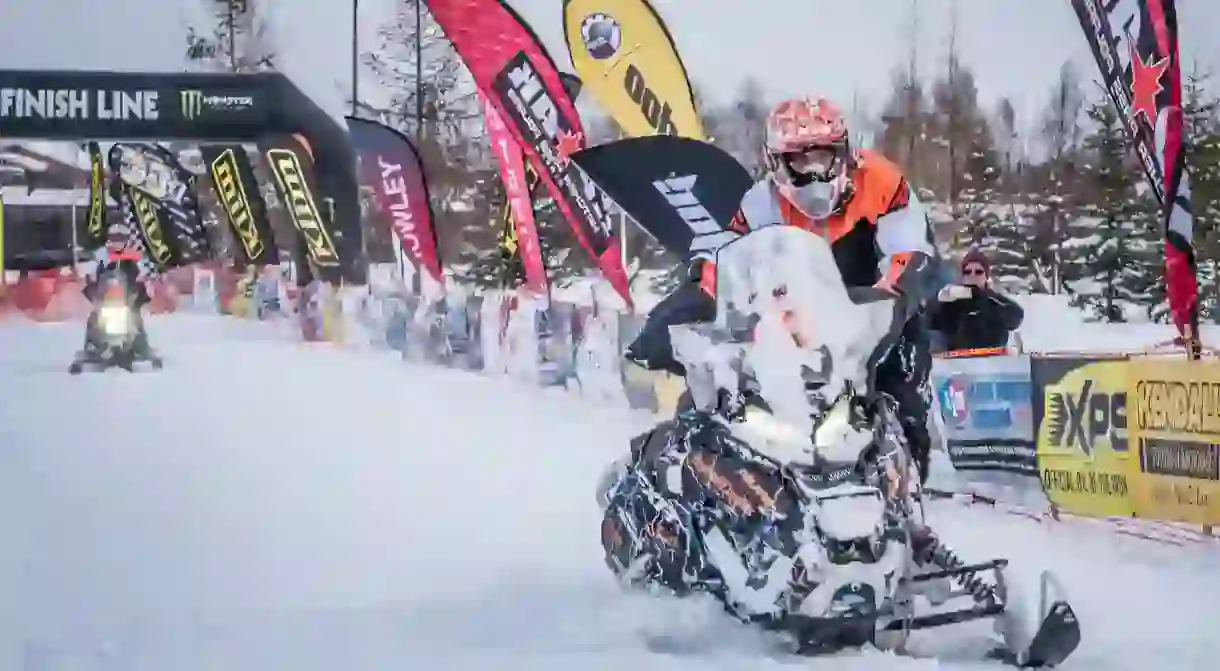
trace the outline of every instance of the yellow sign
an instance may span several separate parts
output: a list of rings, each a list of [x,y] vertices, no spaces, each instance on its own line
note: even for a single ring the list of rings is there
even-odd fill
[[[1204,525],[1220,525],[1220,363],[1155,360],[1150,359],[1131,362],[1128,394],[1131,399],[1132,457],[1128,468],[1136,514],[1142,518],[1183,521]]]
[[[1133,511],[1127,474],[1128,448],[1127,426],[1126,361],[1090,362],[1078,359],[1037,359],[1034,371],[1035,383],[1043,385],[1043,411],[1037,434],[1037,461],[1045,492],[1049,500],[1063,511],[1092,517],[1131,516]]]
[[[646,0],[564,0],[565,36],[573,65],[584,85],[627,135],[637,137],[667,134],[705,141],[704,130],[696,110],[691,86],[671,36],[657,13]]]

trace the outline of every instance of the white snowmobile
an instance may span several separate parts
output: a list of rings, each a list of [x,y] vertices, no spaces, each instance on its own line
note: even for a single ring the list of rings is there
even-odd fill
[[[992,657],[1022,667],[1053,667],[1064,661],[1080,643],[1080,627],[1054,576],[1043,572],[1041,598],[1036,615],[1005,579],[1006,559],[967,564],[944,545],[924,520],[920,482],[889,398],[871,392],[866,360],[890,330],[894,299],[852,302],[824,239],[798,228],[777,226],[757,230],[724,247],[716,258],[718,317],[714,324],[670,327],[676,353],[687,369],[687,397],[675,418],[632,440],[631,453],[608,470],[597,493],[604,512],[601,533],[607,564],[624,583],[681,595],[699,591],[716,596],[733,616],[782,632],[800,654],[822,654],[865,645],[904,652],[910,631],[992,617],[1002,642]],[[964,599],[968,606],[947,612],[944,608]]]
[[[134,373],[137,364],[145,362],[157,371],[163,367],[163,360],[151,351],[138,309],[124,280],[119,277],[110,277],[99,280],[100,297],[86,324],[85,347],[77,353],[68,370],[69,374],[76,375],[88,370],[103,371],[115,366]]]

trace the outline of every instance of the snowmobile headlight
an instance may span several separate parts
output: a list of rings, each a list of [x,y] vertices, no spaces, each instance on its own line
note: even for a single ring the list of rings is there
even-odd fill
[[[760,438],[769,442],[788,445],[793,444],[807,444],[807,437],[800,430],[788,423],[783,421],[766,411],[753,406],[746,406],[742,423],[751,432]]]
[[[820,454],[831,461],[840,462],[854,461],[872,443],[873,437],[870,430],[863,430],[853,425],[852,420],[851,400],[845,397],[837,402],[822,418],[814,431],[814,443]]]
[[[98,320],[100,327],[105,334],[112,336],[125,336],[129,333],[130,310],[127,306],[115,305],[101,307],[99,311]]]

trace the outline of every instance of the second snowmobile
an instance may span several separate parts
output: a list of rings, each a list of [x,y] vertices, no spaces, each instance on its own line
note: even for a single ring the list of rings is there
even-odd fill
[[[148,299],[142,288],[116,265],[100,270],[97,277],[86,289],[86,296],[95,305],[86,323],[85,346],[77,354],[69,367],[69,373],[75,375],[89,370],[102,371],[115,367],[133,372],[138,364],[145,363],[158,370],[163,367],[163,360],[154,352],[149,344],[140,309]]]
[[[890,330],[894,310],[893,299],[852,300],[839,275],[825,239],[796,227],[761,228],[725,246],[717,255],[717,318],[713,324],[671,327],[675,352],[686,367],[687,392],[674,417],[631,441],[631,452],[608,469],[597,491],[603,510],[601,538],[608,566],[626,584],[677,595],[710,593],[735,617],[781,632],[800,653],[821,654],[867,645],[904,651],[910,631],[990,618],[1000,639],[992,657],[1023,667],[1053,667],[1064,661],[1080,643],[1080,625],[1053,575],[1044,572],[1036,613],[1005,578],[1006,559],[967,563],[945,545],[924,519],[920,481],[890,398],[872,391],[867,358]]]

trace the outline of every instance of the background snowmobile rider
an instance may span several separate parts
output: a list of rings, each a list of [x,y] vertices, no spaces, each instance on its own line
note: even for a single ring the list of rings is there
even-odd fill
[[[96,346],[96,317],[102,301],[107,284],[112,278],[123,282],[128,300],[132,308],[137,331],[134,344],[135,352],[149,354],[150,348],[142,317],[142,308],[152,300],[140,278],[139,253],[127,248],[111,246],[107,251],[107,259],[99,261],[96,274],[87,283],[82,291],[83,295],[94,306],[86,327],[85,346],[87,351]]]
[[[927,384],[931,366],[930,341],[922,303],[935,291],[938,257],[924,209],[898,167],[873,151],[852,149],[844,116],[825,99],[804,97],[781,102],[768,117],[765,130],[766,176],[747,192],[729,230],[697,237],[692,241],[692,261],[688,280],[654,307],[638,337],[627,349],[626,359],[646,369],[684,376],[685,370],[673,355],[668,328],[673,325],[714,320],[714,253],[725,244],[753,229],[776,224],[799,226],[825,237],[831,244],[834,258],[854,301],[897,298],[891,334],[882,341],[868,362],[876,390],[893,396],[911,450],[926,480],[930,441],[927,425],[929,402]]]

